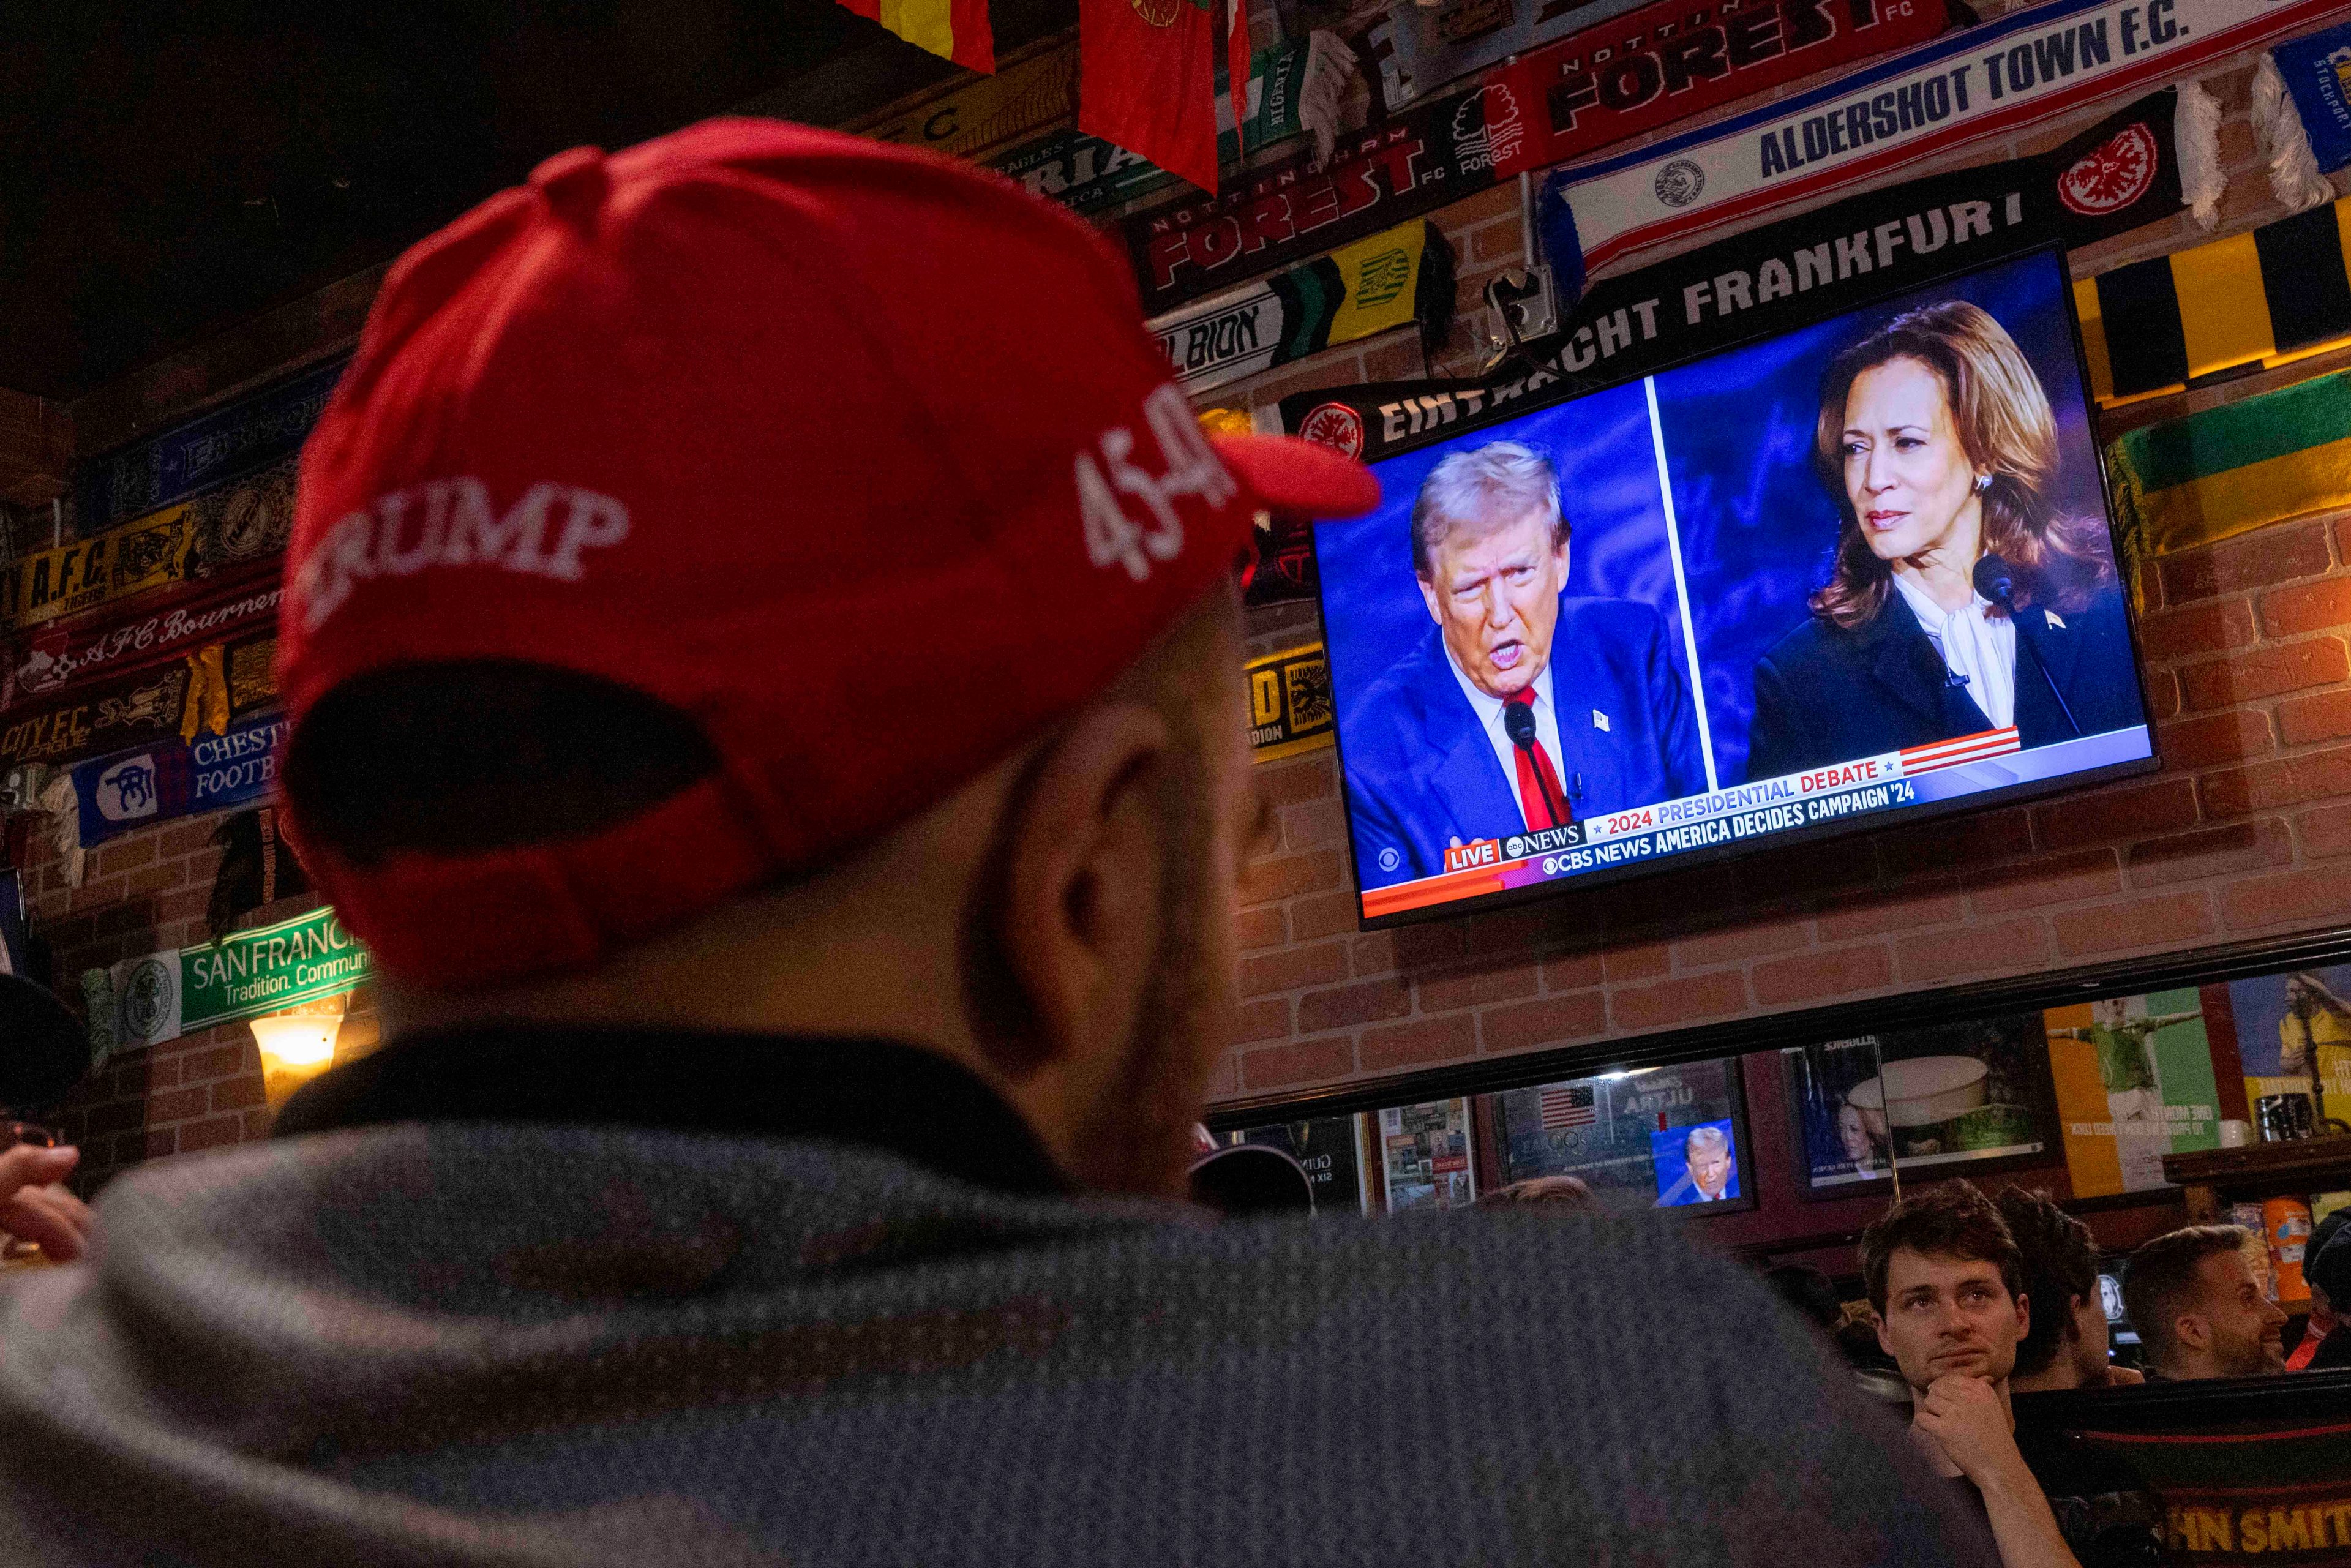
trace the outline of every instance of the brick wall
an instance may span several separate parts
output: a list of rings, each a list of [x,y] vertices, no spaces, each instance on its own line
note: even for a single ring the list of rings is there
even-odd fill
[[[1518,1052],[1608,1043],[1653,1031],[2335,925],[2351,907],[2351,516],[2295,522],[2151,564],[2139,581],[2147,684],[2165,766],[2158,775],[2081,795],[1760,854],[1731,865],[1693,868],[1510,910],[1374,933],[1358,932],[1333,753],[1268,766],[1283,825],[1280,845],[1250,864],[1241,896],[1243,1025],[1214,1090],[1224,1103]],[[1429,366],[1437,373],[1466,372],[1489,326],[1482,287],[1520,255],[1519,193],[1503,188],[1459,203],[1437,215],[1459,256],[1459,319]],[[2224,105],[2222,235],[2282,217],[2254,149],[2248,57],[2205,79]],[[1419,373],[1420,345],[1404,333],[1217,393],[1210,402],[1261,408],[1295,391]],[[2109,413],[2101,437],[2331,368],[2319,361]],[[2078,277],[2207,239],[2184,214],[2071,257]],[[1320,636],[1313,607],[1300,603],[1252,612],[1252,653],[1294,646]],[[2094,112],[1945,161],[1952,166],[2057,146],[2100,116]]]

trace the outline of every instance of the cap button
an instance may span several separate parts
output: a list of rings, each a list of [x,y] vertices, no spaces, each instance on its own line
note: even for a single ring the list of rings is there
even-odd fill
[[[580,225],[591,224],[608,192],[611,183],[603,152],[594,146],[580,146],[551,156],[534,168],[529,180],[551,210],[567,220]]]

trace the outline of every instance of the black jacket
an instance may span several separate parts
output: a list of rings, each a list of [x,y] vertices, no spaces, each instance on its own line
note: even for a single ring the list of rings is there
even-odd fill
[[[1949,684],[1945,661],[1898,597],[1870,621],[1850,631],[1823,618],[1812,617],[1775,643],[1757,662],[1747,779],[1762,779],[1991,729],[1992,726],[1964,686]],[[2015,716],[2022,747],[2030,748],[2074,737],[2050,689],[2053,679],[2085,737],[2146,722],[2120,591],[2110,585],[2079,611],[2051,612],[2037,605],[2021,609]],[[2048,680],[2033,666],[2035,646],[2047,660]]]

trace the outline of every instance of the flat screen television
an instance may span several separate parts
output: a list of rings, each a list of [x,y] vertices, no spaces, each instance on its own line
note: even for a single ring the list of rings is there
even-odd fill
[[[1522,402],[1374,464],[1384,498],[1374,514],[1313,528],[1345,800],[1364,923],[1382,925],[2078,787],[2156,767],[2063,256],[2049,247],[1602,390],[1532,407]]]

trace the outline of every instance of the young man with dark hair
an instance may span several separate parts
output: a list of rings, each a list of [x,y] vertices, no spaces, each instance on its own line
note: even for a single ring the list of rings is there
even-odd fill
[[[2094,1464],[2084,1451],[2053,1446],[2029,1460],[2017,1439],[2010,1382],[2030,1321],[2031,1303],[2023,1294],[2023,1258],[1995,1205],[1969,1182],[1956,1181],[1915,1193],[1866,1228],[1860,1248],[1865,1281],[1879,1322],[1879,1341],[1913,1390],[1913,1435],[1941,1473],[1984,1510],[2005,1568],[2113,1568],[2160,1560],[2159,1512],[2128,1476]]]
[[[2283,1371],[2282,1332],[2288,1316],[2268,1299],[2243,1255],[2249,1234],[2240,1227],[2208,1225],[2183,1228],[2144,1243],[2128,1260],[2123,1282],[2126,1312],[2150,1359],[2152,1375],[2173,1381],[2266,1375]]]
[[[297,1095],[269,1144],[129,1174],[108,1191],[99,1263],[28,1282],[0,1310],[0,1561],[64,1565],[1250,1563],[1424,1556],[1432,1527],[1466,1560],[1767,1565],[1800,1545],[1817,1568],[1987,1562],[1980,1532],[1872,1439],[1861,1405],[1741,1271],[1644,1224],[1471,1213],[1438,1225],[1211,1221],[1178,1201],[1209,1076],[1231,1035],[1234,883],[1265,807],[1248,759],[1234,562],[1259,511],[1348,516],[1378,497],[1360,466],[1296,442],[1202,439],[1117,256],[1086,225],[993,176],[899,148],[762,121],[716,121],[612,157],[575,149],[408,254],[388,275],[352,364],[305,451],[281,630],[290,823],[313,874],[383,972],[388,1043]],[[1445,1441],[1364,1445],[1405,1411]],[[1232,1434],[1258,1427],[1290,1437],[1237,1467]],[[1574,1412],[1573,1419],[1495,1423],[1502,1406]],[[1743,1326],[1693,1341],[1683,1326],[1703,1312]],[[1337,1474],[1377,1507],[1332,1503]]]
[[[2049,1194],[2011,1186],[2000,1192],[1995,1203],[2020,1249],[2025,1298],[2032,1304],[2028,1330],[2020,1342],[2011,1387],[2016,1393],[2136,1384],[2144,1380],[2137,1372],[2111,1364],[2107,1322],[2097,1275],[2095,1249],[2087,1226],[2063,1210]]]

